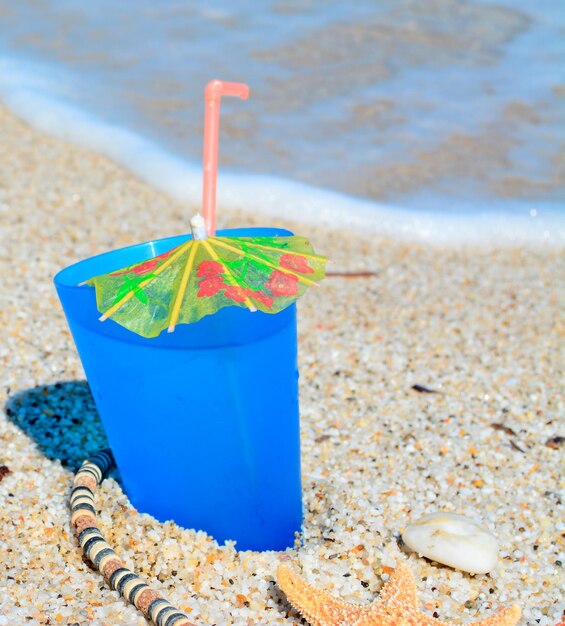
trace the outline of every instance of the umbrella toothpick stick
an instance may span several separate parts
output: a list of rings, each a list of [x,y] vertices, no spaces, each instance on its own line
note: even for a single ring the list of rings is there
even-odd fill
[[[180,286],[177,294],[175,300],[169,324],[168,331],[170,333],[174,331],[179,315],[188,282],[193,268],[195,256],[199,245],[197,241],[194,241],[191,247],[183,273]]]
[[[203,165],[203,189],[202,212],[206,225],[208,235],[214,236],[216,228],[216,192],[218,161],[218,154],[221,96],[227,96],[238,97],[244,100],[249,97],[249,87],[245,84],[213,80],[208,83],[205,89],[205,111]]]

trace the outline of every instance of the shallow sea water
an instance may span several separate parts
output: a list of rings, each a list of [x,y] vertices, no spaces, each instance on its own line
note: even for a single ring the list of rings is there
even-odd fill
[[[183,172],[186,187],[198,187],[201,152],[204,84],[211,78],[246,81],[253,91],[249,102],[224,99],[222,116],[221,171],[235,173],[239,183],[249,174],[274,176],[405,209],[463,215],[498,212],[530,218],[558,215],[565,198],[562,121],[559,106],[565,92],[561,30],[565,21],[557,3],[546,0],[467,1],[459,0],[361,0],[355,3],[311,1],[219,2],[203,5],[196,2],[132,0],[77,3],[73,0],[23,0],[17,3],[0,0],[0,91],[12,109],[49,130],[67,123],[58,109],[46,121],[47,100],[64,102],[92,115],[93,120],[141,135],[153,145],[122,150],[119,160],[135,170],[144,157],[147,169],[172,169],[155,165],[154,145],[192,167],[194,177]],[[105,129],[93,147],[107,153],[113,140]],[[82,135],[76,129],[69,131],[72,140]],[[301,208],[313,213],[317,208],[305,205]],[[162,185],[174,194],[173,184]]]

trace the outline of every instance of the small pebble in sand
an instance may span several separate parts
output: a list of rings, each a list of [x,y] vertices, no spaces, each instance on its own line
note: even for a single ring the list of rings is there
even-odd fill
[[[481,574],[489,572],[496,566],[498,559],[498,543],[495,537],[486,531],[474,521],[461,515],[450,513],[432,513],[407,526],[402,535],[402,539],[407,546],[420,555],[457,569],[474,574]]]

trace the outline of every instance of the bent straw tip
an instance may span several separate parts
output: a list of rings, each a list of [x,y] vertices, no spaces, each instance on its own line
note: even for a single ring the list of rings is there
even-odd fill
[[[107,320],[109,318],[105,315],[107,314],[104,314],[98,318],[100,322],[103,322]]]
[[[173,333],[175,330],[176,325],[172,325],[168,327],[167,332],[168,333]]]
[[[205,97],[206,101],[218,101],[223,96],[239,97],[240,99],[245,100],[249,97],[249,88],[247,84],[241,83],[222,81],[215,79],[208,82],[205,88]]]

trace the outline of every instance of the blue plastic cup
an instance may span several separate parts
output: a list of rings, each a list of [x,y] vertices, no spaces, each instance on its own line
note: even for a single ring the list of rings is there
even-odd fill
[[[156,256],[187,240],[188,236],[178,236],[119,249],[81,261],[57,273],[54,282],[127,493],[134,507],[163,521],[172,520],[184,527],[205,530],[220,542],[235,540],[239,550],[283,550],[292,545],[302,520],[298,396],[296,309],[294,304],[278,314],[252,313],[240,307],[227,307],[193,324],[178,326],[172,335],[165,332],[153,340],[140,337],[110,320],[100,322],[93,287],[77,285],[90,278]],[[245,236],[291,235],[288,231],[270,228],[222,230],[218,235]]]

